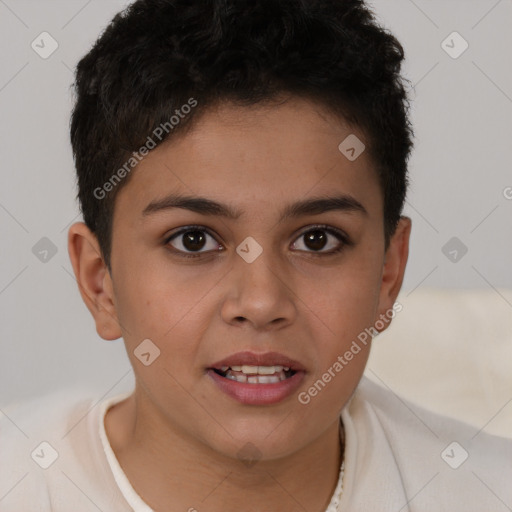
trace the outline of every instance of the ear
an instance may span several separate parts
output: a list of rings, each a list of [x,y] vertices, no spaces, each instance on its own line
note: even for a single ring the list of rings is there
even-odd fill
[[[83,222],[79,222],[72,225],[68,232],[68,250],[71,262],[79,289],[84,302],[94,318],[97,332],[104,340],[114,340],[120,338],[122,334],[115,309],[112,279],[102,256],[97,238]]]
[[[409,252],[409,242],[412,224],[411,219],[402,215],[386,251],[382,275],[378,311],[378,315],[376,319],[376,326],[384,324],[383,328],[376,329],[380,332],[384,331],[390,324],[389,311],[394,309],[393,306],[395,302],[402,285],[404,275]],[[387,321],[377,321],[381,319],[381,315],[386,315]]]

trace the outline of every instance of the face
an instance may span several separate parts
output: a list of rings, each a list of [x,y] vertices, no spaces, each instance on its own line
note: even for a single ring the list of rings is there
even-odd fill
[[[359,343],[350,360],[344,356],[365,329],[374,325],[381,315],[391,309],[403,276],[403,249],[384,251],[383,200],[375,169],[366,151],[352,162],[337,148],[351,133],[364,141],[364,135],[333,117],[318,104],[295,98],[279,106],[237,107],[225,104],[207,112],[191,131],[154,149],[141,161],[117,197],[114,213],[110,279],[114,315],[136,375],[138,404],[157,423],[231,458],[249,441],[268,459],[285,456],[309,444],[338,422],[340,411],[352,394],[363,372],[371,343]],[[155,345],[161,352],[147,367],[134,353],[144,339],[142,347],[154,357]],[[183,201],[184,196],[211,201]]]

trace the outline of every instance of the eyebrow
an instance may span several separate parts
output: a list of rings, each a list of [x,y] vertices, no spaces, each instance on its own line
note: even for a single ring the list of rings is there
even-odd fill
[[[142,216],[146,217],[152,214],[176,208],[185,209],[204,215],[218,216],[233,220],[237,220],[244,215],[244,212],[229,205],[223,204],[204,197],[187,196],[179,194],[170,194],[164,198],[153,201],[146,206],[142,212]],[[334,196],[319,197],[303,200],[287,205],[281,213],[280,222],[287,219],[310,215],[316,215],[331,211],[340,211],[349,213],[358,212],[367,215],[367,211],[361,203],[353,197],[347,194],[342,194]]]

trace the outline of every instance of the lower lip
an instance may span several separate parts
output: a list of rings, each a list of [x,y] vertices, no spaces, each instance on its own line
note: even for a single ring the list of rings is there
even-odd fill
[[[207,373],[222,391],[240,403],[252,405],[268,405],[277,403],[288,397],[295,392],[303,380],[305,373],[302,371],[298,371],[291,377],[277,383],[263,384],[257,384],[241,383],[237,381],[223,377],[215,372],[213,369],[208,369]]]

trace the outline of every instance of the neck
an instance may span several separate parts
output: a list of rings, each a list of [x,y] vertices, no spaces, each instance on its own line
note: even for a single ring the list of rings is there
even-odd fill
[[[324,512],[330,501],[338,481],[342,452],[340,444],[339,421],[333,422],[324,433],[310,444],[286,457],[270,460],[241,461],[221,454],[183,432],[177,431],[162,420],[147,420],[146,407],[136,402],[135,394],[108,410],[105,420],[106,433],[117,459],[134,489],[153,510],[171,512],[179,511],[238,512],[242,509],[259,510],[278,510],[282,512],[305,510],[313,512]]]

